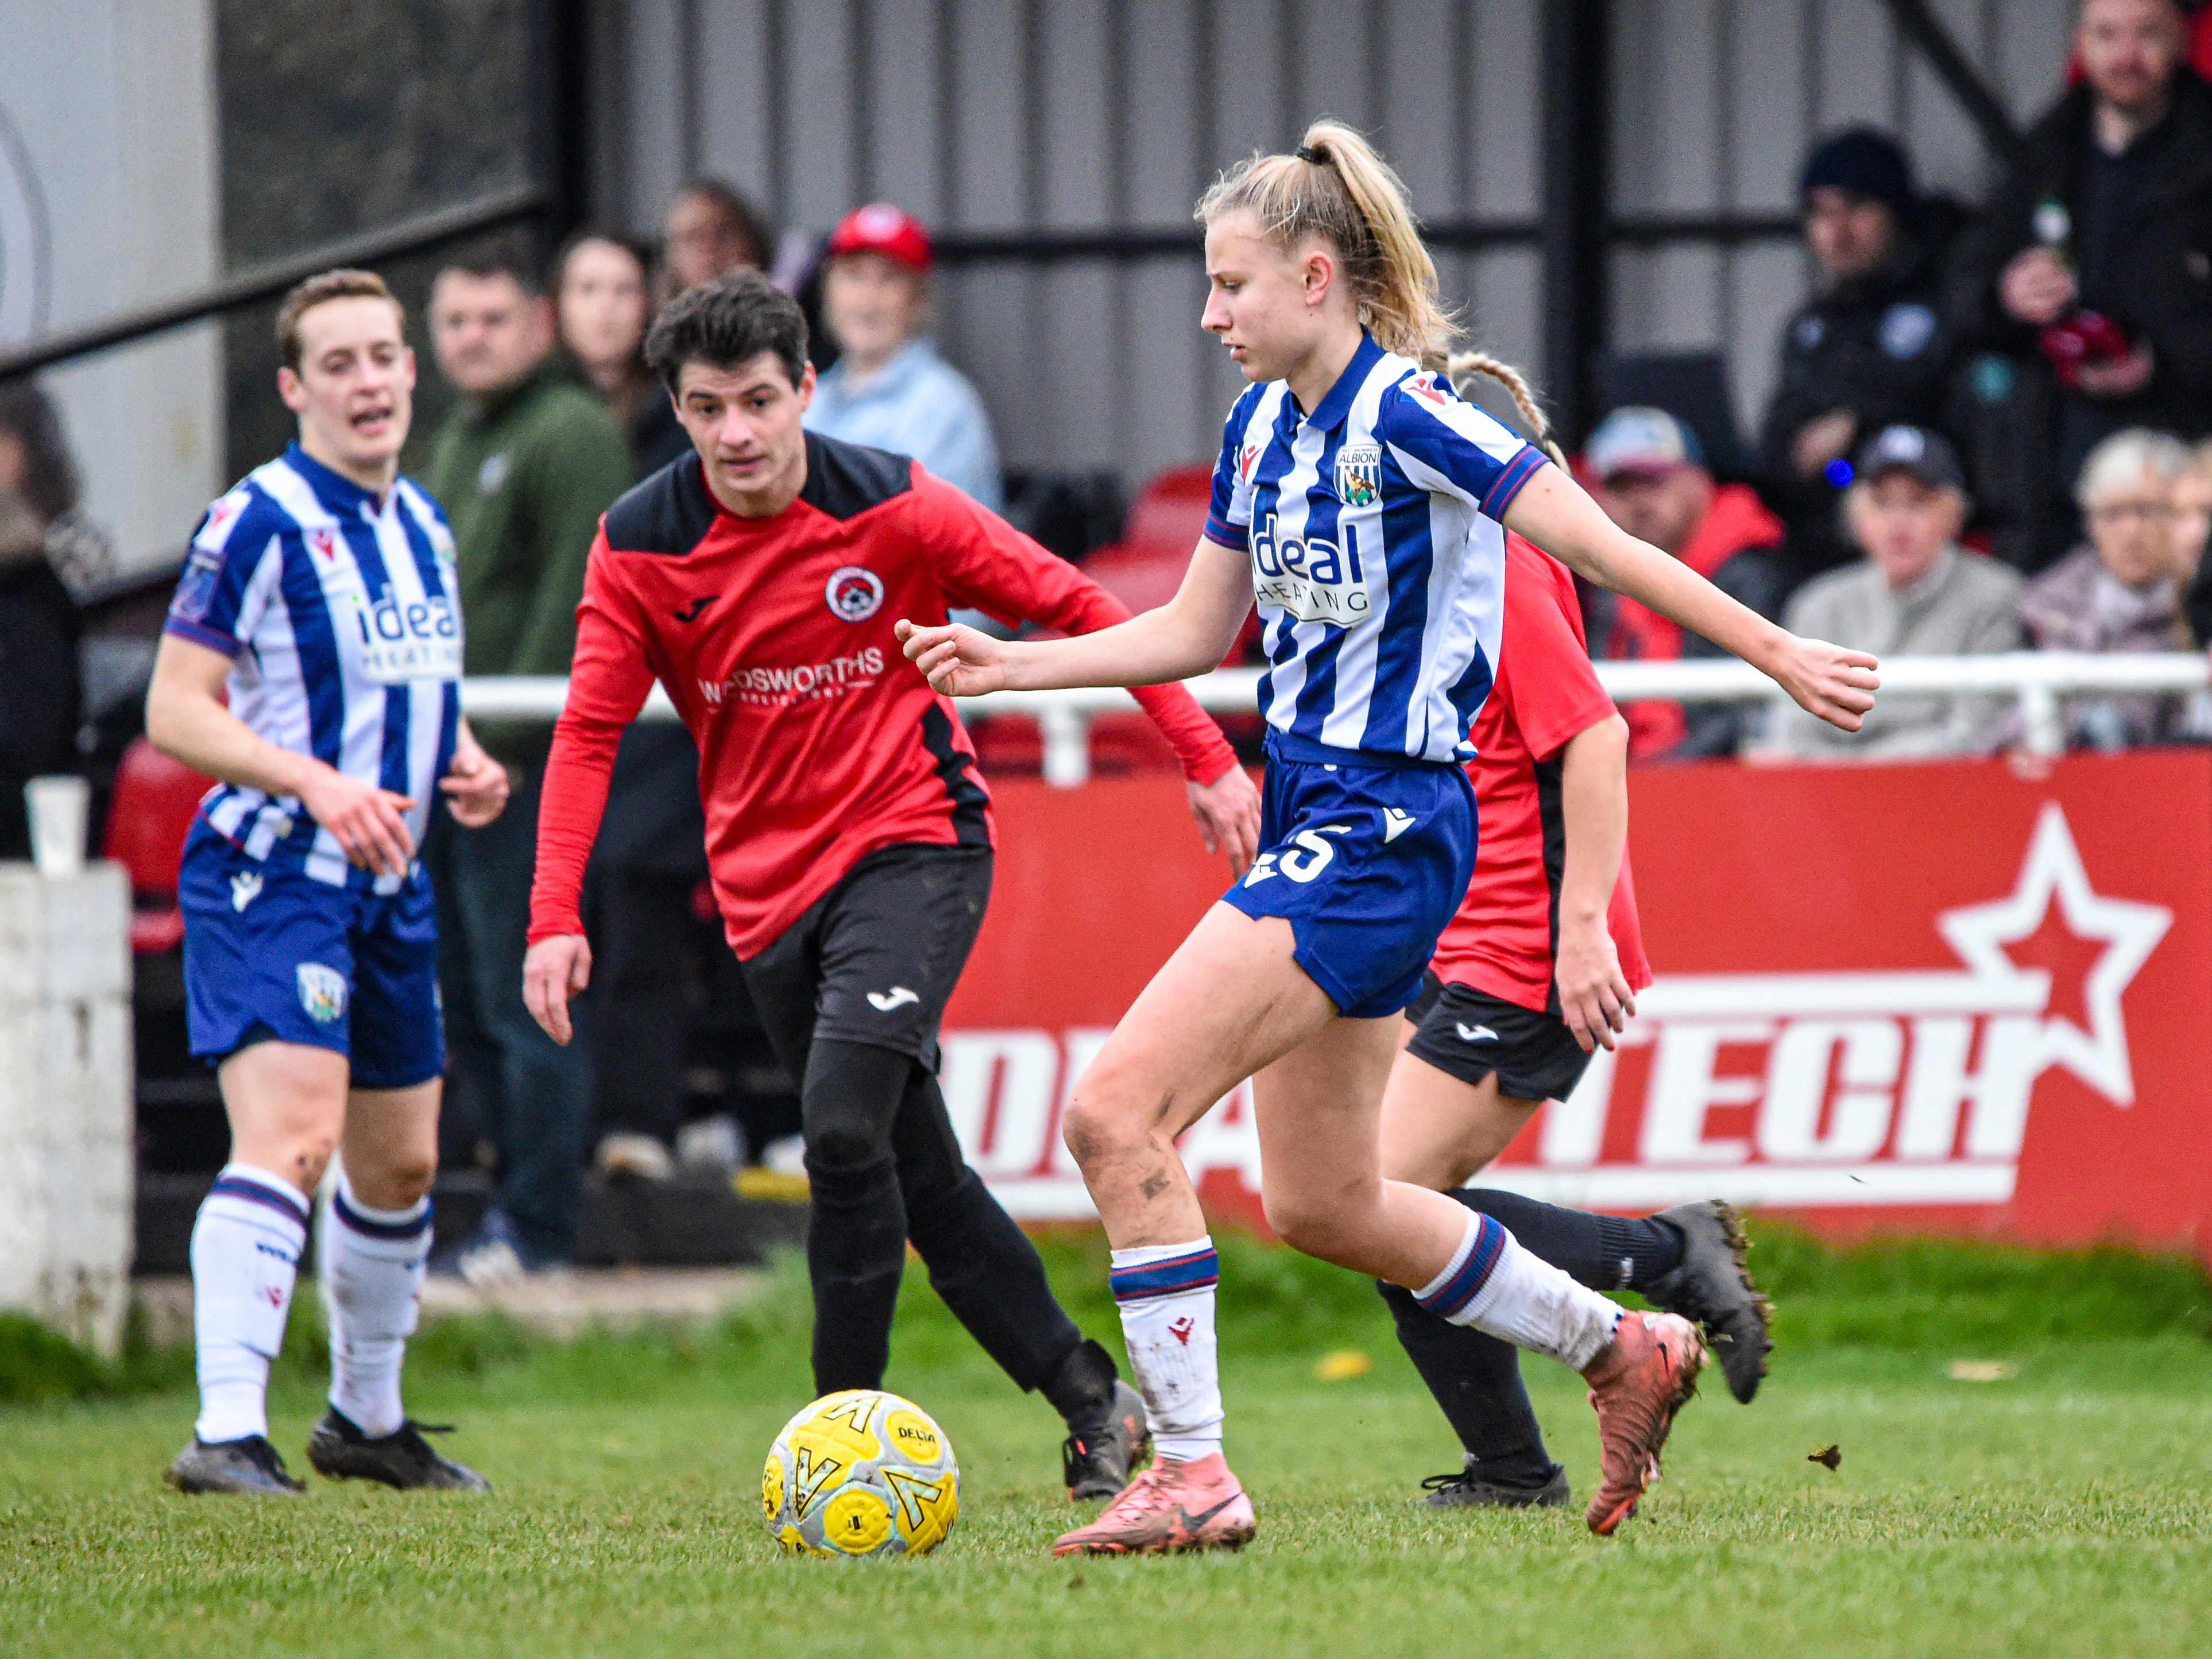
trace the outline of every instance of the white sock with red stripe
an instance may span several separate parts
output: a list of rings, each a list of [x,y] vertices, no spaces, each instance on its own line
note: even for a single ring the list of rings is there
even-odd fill
[[[308,1197],[274,1174],[234,1163],[222,1169],[198,1212],[190,1243],[198,1378],[202,1402],[194,1433],[208,1443],[266,1435],[265,1394],[270,1362],[281,1349],[298,1262],[307,1235]]]
[[[1219,1388],[1214,1314],[1218,1270],[1216,1253],[1208,1236],[1191,1243],[1113,1250],[1110,1276],[1133,1371],[1145,1400],[1156,1450],[1162,1455],[1187,1462],[1221,1450],[1224,1413]]]
[[[1500,1223],[1486,1214],[1470,1211],[1464,1238],[1443,1271],[1414,1294],[1420,1306],[1452,1323],[1470,1326],[1525,1348],[1555,1358],[1580,1372],[1609,1344],[1622,1308],[1522,1248]]]

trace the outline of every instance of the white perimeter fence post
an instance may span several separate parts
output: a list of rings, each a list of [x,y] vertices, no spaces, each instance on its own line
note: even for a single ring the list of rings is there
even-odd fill
[[[44,878],[28,863],[0,863],[0,1307],[25,1311],[108,1354],[118,1352],[124,1332],[134,1237],[131,892],[122,867],[99,862],[72,877]]]

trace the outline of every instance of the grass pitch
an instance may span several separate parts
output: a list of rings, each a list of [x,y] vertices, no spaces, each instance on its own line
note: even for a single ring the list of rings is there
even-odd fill
[[[129,1372],[81,1370],[72,1390],[130,1395],[0,1408],[0,1654],[23,1655],[679,1656],[844,1653],[1293,1656],[1510,1651],[1516,1655],[2164,1655],[2212,1652],[2212,1296],[2192,1267],[2115,1257],[2040,1258],[1934,1247],[1833,1256],[1778,1234],[1753,1259],[1785,1308],[1773,1373],[1756,1405],[1738,1408],[1715,1375],[1679,1424],[1664,1480],[1616,1540],[1589,1538],[1578,1513],[1426,1512],[1410,1504],[1419,1476],[1456,1465],[1455,1446],[1391,1340],[1379,1303],[1347,1276],[1253,1246],[1224,1252],[1223,1343],[1232,1458],[1259,1506],[1260,1540],[1241,1556],[1068,1563],[1044,1553],[1071,1511],[1057,1497],[1057,1421],[983,1361],[917,1275],[908,1282],[889,1383],[937,1415],[962,1460],[963,1516],[950,1543],[927,1561],[843,1564],[780,1559],[760,1522],[758,1468],[774,1431],[806,1397],[804,1283],[789,1273],[721,1328],[537,1343],[496,1322],[450,1322],[426,1334],[410,1364],[410,1410],[463,1425],[450,1448],[497,1483],[489,1500],[328,1486],[295,1504],[180,1498],[157,1484],[191,1416],[174,1356],[143,1356]],[[1531,1392],[1580,1501],[1595,1477],[1595,1430],[1574,1378],[1532,1361]],[[318,1407],[316,1332],[301,1319],[272,1402],[275,1434],[294,1464]],[[1095,1245],[1066,1243],[1050,1259],[1087,1329],[1113,1331]],[[1374,1358],[1366,1376],[1325,1383],[1316,1361],[1347,1346]],[[0,1344],[0,1391],[31,1393],[23,1358]],[[1954,1381],[1958,1360],[2012,1367],[2002,1381]],[[1843,1455],[1833,1474],[1807,1457],[1832,1443]]]

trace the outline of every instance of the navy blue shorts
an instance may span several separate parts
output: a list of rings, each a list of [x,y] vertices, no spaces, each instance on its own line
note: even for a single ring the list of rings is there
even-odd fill
[[[1296,941],[1295,960],[1348,1018],[1379,1018],[1401,1012],[1417,997],[1437,941],[1464,898],[1474,866],[1478,829],[1473,791],[1461,766],[1412,761],[1405,763],[1269,733],[1260,853],[1248,874],[1224,895],[1224,901],[1253,917],[1279,916],[1291,921]]]
[[[184,961],[191,1050],[212,1063],[262,1038],[325,1048],[349,1056],[351,1087],[379,1090],[410,1087],[442,1075],[445,1056],[438,989],[435,908],[428,878],[417,862],[397,891],[386,895],[341,888],[248,858],[199,819],[186,842],[179,894],[185,923]]]

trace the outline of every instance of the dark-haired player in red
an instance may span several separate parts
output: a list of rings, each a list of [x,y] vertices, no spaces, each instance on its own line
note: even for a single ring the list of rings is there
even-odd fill
[[[1644,1220],[1596,1215],[1462,1183],[1503,1151],[1542,1102],[1567,1097],[1600,1044],[1610,1048],[1634,1009],[1633,993],[1650,983],[1626,859],[1626,726],[1590,667],[1573,580],[1565,567],[1518,537],[1508,534],[1499,676],[1471,735],[1480,757],[1468,766],[1480,811],[1483,841],[1467,896],[1437,944],[1426,989],[1407,1012],[1407,1037],[1386,1090],[1381,1126],[1384,1176],[1443,1189],[1504,1224],[1525,1248],[1599,1291],[1636,1290],[1656,1306],[1704,1323],[1734,1393],[1747,1403],[1765,1367],[1767,1309],[1742,1269],[1743,1236],[1733,1210],[1716,1201],[1686,1205]],[[1549,1458],[1510,1344],[1426,1313],[1403,1288],[1380,1283],[1402,1343],[1465,1445],[1463,1470],[1428,1482],[1431,1505],[1559,1505],[1569,1500],[1565,1472]],[[1634,1506],[1591,1514],[1593,1528],[1608,1533]]]
[[[556,1041],[570,1038],[568,1000],[590,974],[578,899],[620,737],[658,678],[697,741],[713,890],[772,1046],[799,1085],[811,1206],[807,1255],[817,1308],[812,1358],[818,1392],[880,1386],[908,1240],[954,1313],[1024,1390],[1041,1389],[1067,1421],[1065,1474],[1072,1498],[1109,1497],[1124,1486],[1148,1439],[1142,1401],[1055,1302],[1034,1248],[963,1161],[936,1079],[939,1018],[981,921],[991,881],[993,826],[972,747],[950,704],[908,667],[890,629],[899,617],[943,618],[951,605],[1083,633],[1126,620],[1130,613],[1094,583],[909,459],[805,433],[800,422],[815,384],[799,307],[750,271],[689,290],[657,319],[645,348],[696,447],[611,507],[590,556],[569,690],[545,777],[524,995]],[[1179,686],[1135,694],[1176,750],[1203,837],[1242,871],[1256,847],[1259,797],[1218,728]]]

